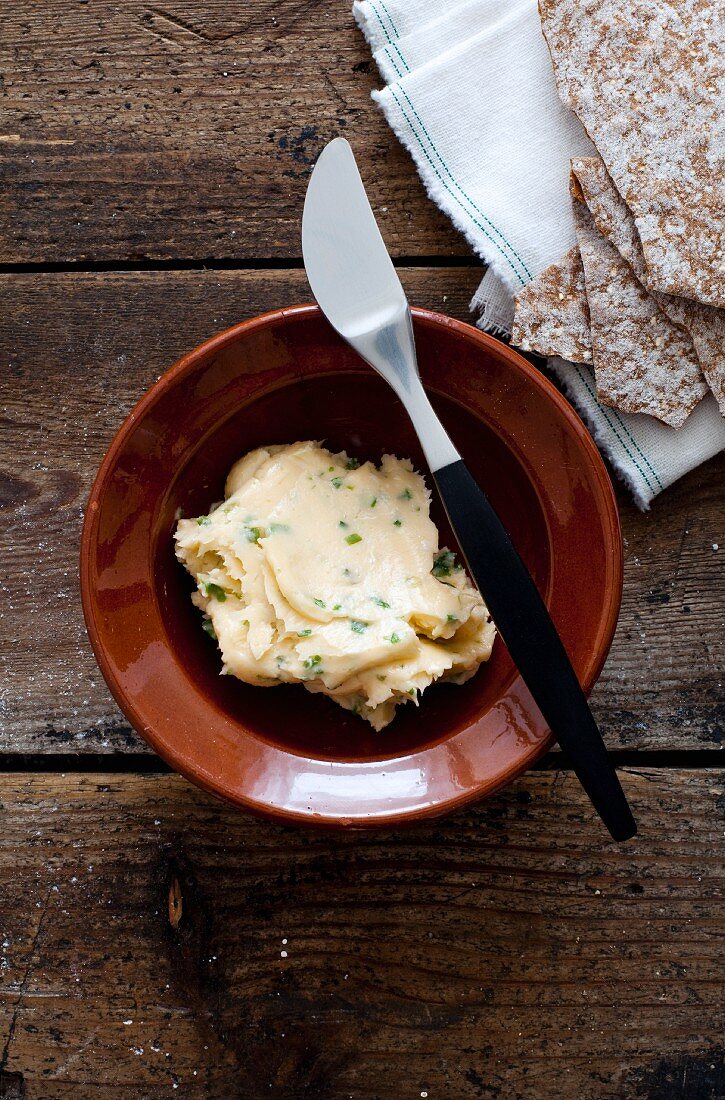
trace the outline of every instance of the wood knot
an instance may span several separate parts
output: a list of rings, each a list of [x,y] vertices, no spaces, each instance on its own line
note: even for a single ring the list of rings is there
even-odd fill
[[[169,923],[174,930],[178,929],[182,918],[183,910],[183,899],[180,885],[177,877],[173,876],[170,883],[168,897],[168,909]]]

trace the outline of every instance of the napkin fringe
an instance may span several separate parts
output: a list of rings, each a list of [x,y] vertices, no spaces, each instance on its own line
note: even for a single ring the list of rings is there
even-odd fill
[[[373,27],[372,14],[366,4],[360,0],[354,0],[352,7],[352,13],[361,31],[365,37],[373,51],[377,48],[376,42],[376,38]]]
[[[477,318],[476,323],[478,327],[494,336],[504,339],[509,338],[512,332],[515,308],[515,299],[513,293],[497,276],[489,267],[469,305],[469,309]]]

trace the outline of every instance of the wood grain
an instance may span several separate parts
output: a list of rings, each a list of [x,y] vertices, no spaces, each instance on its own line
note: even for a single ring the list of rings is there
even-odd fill
[[[606,839],[571,774],[531,774],[485,806],[430,827],[380,834],[329,836],[271,826],[227,809],[176,777],[8,775],[1,778],[0,895],[4,900],[0,990],[2,1071],[23,1083],[25,1100],[131,1096],[156,1099],[173,1093],[196,1098],[419,1098],[424,1091],[437,1100],[648,1098],[713,1100],[725,1094],[722,877],[725,870],[718,807],[721,790],[706,771],[626,772],[622,779],[640,820],[640,839],[619,848]]]
[[[351,4],[304,0],[251,0],[242,7],[227,0],[172,0],[168,3],[55,0],[50,6],[21,0],[5,6],[0,66],[4,76],[0,140],[4,179],[0,195],[0,236],[3,262],[159,258],[297,256],[303,196],[312,165],[326,141],[343,133],[353,142],[385,238],[395,255],[467,255],[466,242],[426,197],[412,164],[369,96],[381,84],[369,51],[350,13]]]
[[[725,1100],[722,775],[713,770],[627,770],[621,777],[640,823],[640,838],[620,848],[608,841],[570,772],[533,772],[481,807],[434,825],[398,833],[332,836],[282,829],[233,812],[173,775],[52,774],[60,753],[124,754],[121,769],[145,749],[112,702],[86,642],[77,589],[77,545],[88,488],[113,433],[139,396],[181,353],[214,332],[257,312],[310,298],[302,271],[279,267],[299,258],[299,221],[310,168],[326,140],[343,133],[353,142],[386,241],[397,258],[466,257],[467,245],[426,197],[413,166],[368,95],[380,81],[348,6],[318,0],[176,0],[160,5],[139,0],[19,0],[5,6],[0,54],[0,262],[37,265],[38,273],[0,276],[0,556],[0,752],[46,754],[48,774],[0,774],[0,1096],[6,1100],[186,1096],[194,1100],[416,1100]],[[626,556],[624,605],[617,636],[592,704],[613,749],[712,749],[723,744],[724,456],[676,483],[643,517],[619,491]],[[463,268],[407,267],[402,280],[412,300],[462,317],[482,272],[475,263]],[[50,273],[49,263],[110,267],[150,259],[184,268],[186,261],[237,261],[257,269]]]
[[[118,711],[99,674],[85,636],[77,588],[77,552],[83,507],[94,473],[116,428],[140,395],[176,357],[208,335],[257,312],[309,297],[302,271],[188,272],[17,275],[0,277],[0,296],[13,304],[0,321],[9,366],[0,375],[0,403],[4,408],[0,545],[6,565],[0,621],[7,644],[0,651],[2,706],[0,752],[145,751]],[[612,653],[594,697],[595,711],[611,748],[716,748],[723,740],[722,684],[724,635],[722,627],[723,553],[711,547],[724,541],[723,459],[692,473],[659,498],[648,515],[638,513],[623,490],[619,495],[626,546],[626,587],[622,617]],[[402,276],[411,300],[464,318],[479,272],[475,269],[404,269]]]

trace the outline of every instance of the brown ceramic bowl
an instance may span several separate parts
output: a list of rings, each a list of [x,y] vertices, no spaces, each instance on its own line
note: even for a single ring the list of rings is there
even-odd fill
[[[141,736],[173,767],[199,785],[239,806],[289,822],[366,826],[400,823],[446,812],[497,790],[531,765],[552,744],[550,735],[499,638],[490,662],[465,686],[439,685],[426,690],[420,708],[405,706],[382,734],[327,699],[292,685],[263,690],[220,675],[220,659],[190,601],[191,581],[174,557],[172,535],[179,506],[187,516],[202,513],[221,496],[225,475],[238,456],[260,445],[312,438],[377,462],[385,451],[408,457],[425,470],[422,452],[401,404],[384,382],[335,334],[315,306],[273,312],[229,329],[193,350],[160,378],[123,424],[102,464],[91,493],[82,537],[81,580],[84,614],[97,659],[116,701]],[[622,580],[621,536],[611,484],[596,448],[572,408],[536,369],[506,346],[466,324],[426,311],[413,311],[421,375],[445,426],[502,518],[539,585],[585,689],[591,689],[608,653],[620,605]],[[444,544],[455,545],[440,505],[432,509]]]

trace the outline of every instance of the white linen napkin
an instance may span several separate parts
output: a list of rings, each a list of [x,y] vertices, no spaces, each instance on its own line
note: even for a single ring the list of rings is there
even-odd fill
[[[514,294],[576,242],[569,195],[569,164],[571,157],[591,155],[593,147],[577,119],[559,101],[549,54],[540,26],[537,0],[473,0],[446,4],[436,0],[362,0],[353,4],[354,14],[371,47],[387,87],[372,93],[399,139],[410,152],[430,197],[445,211],[489,268],[471,304],[481,327],[497,335],[510,334]],[[725,424],[713,399],[705,400],[677,432],[648,416],[619,414],[596,403],[590,370],[553,359],[549,365],[617,471],[629,485],[639,506],[646,508],[653,497],[674,480],[725,447]]]

